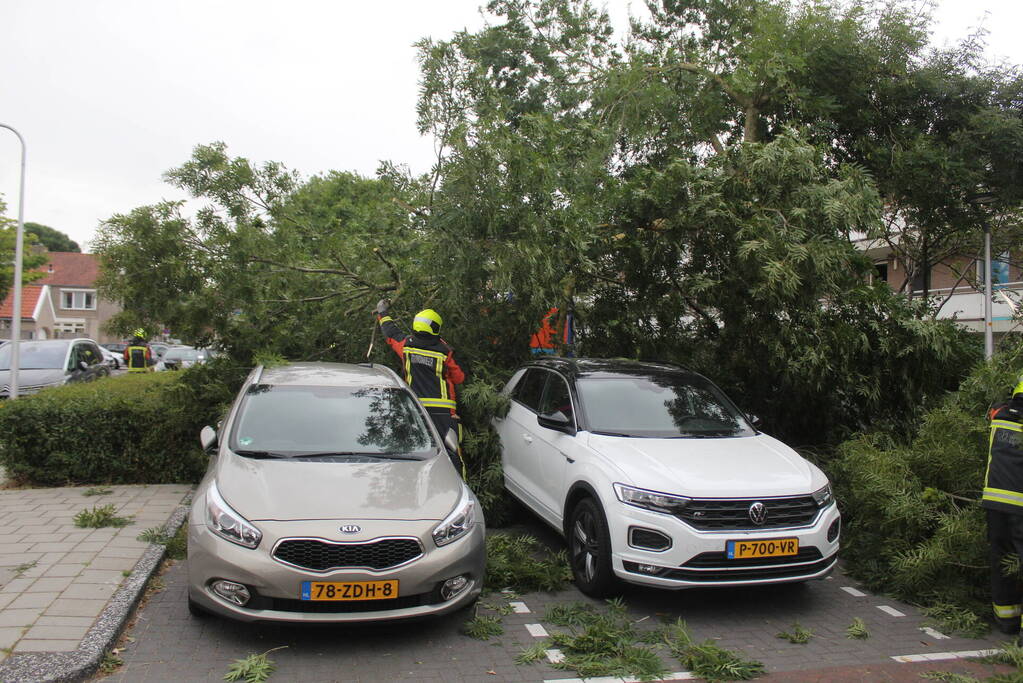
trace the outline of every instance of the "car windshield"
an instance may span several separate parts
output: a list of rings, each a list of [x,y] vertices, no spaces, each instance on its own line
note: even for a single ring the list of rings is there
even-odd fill
[[[249,387],[236,419],[230,443],[232,451],[253,455],[299,456],[315,454],[398,456],[425,458],[436,452],[434,441],[415,399],[409,392],[399,389],[309,386],[278,386],[259,384]]]
[[[45,342],[23,342],[19,344],[19,368],[23,370],[38,369],[65,369],[64,365],[68,348],[68,341],[54,341]],[[0,370],[10,370],[11,360],[11,344],[4,344],[0,349]]]
[[[680,438],[749,436],[756,433],[722,392],[707,380],[694,375],[665,375],[644,377],[581,378],[576,382],[582,409],[589,431],[621,436],[659,438]]]

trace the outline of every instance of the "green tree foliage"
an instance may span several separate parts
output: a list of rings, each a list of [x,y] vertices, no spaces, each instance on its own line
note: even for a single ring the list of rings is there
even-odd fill
[[[17,221],[4,217],[7,207],[4,201],[0,198],[0,302],[4,301],[12,291],[14,280],[14,265],[16,249]],[[34,252],[29,248],[33,241],[27,231],[23,237],[22,283],[27,284],[44,277],[45,273],[32,270],[46,263],[46,258],[42,254]]]
[[[70,252],[81,253],[80,246],[66,234],[51,227],[37,223],[31,222],[25,222],[24,227],[26,234],[30,233],[35,237],[31,241],[45,246],[49,251],[64,252]]]
[[[957,390],[923,415],[912,439],[876,429],[843,443],[832,469],[839,486],[837,497],[843,508],[843,554],[849,570],[868,585],[914,602],[958,604],[987,615],[989,568],[983,511],[978,504],[987,460],[989,408],[1006,398],[1023,363],[1023,346],[1016,345],[995,356],[994,362],[978,364]]]

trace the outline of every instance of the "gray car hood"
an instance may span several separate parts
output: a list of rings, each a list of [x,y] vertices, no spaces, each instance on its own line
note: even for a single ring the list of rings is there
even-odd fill
[[[423,461],[385,461],[374,463],[327,463],[296,460],[259,460],[240,456],[227,452],[220,456],[216,465],[215,478],[222,496],[229,505],[250,521],[273,520],[346,519],[442,520],[453,510],[462,493],[462,481],[447,457],[436,457]]]

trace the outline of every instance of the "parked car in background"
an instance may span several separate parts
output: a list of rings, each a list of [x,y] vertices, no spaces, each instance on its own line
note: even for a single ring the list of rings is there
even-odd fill
[[[211,612],[244,621],[344,622],[401,619],[447,613],[472,605],[481,592],[485,570],[484,519],[476,498],[454,467],[446,449],[458,448],[454,433],[444,442],[415,396],[396,374],[383,366],[328,363],[293,363],[270,368],[258,367],[246,379],[219,433],[208,426],[201,431],[202,446],[213,454],[211,463],[193,498],[188,530],[188,603],[193,616]]]
[[[113,342],[111,343],[100,344],[101,347],[104,348],[121,357],[123,357],[123,353],[129,344],[125,342]]]
[[[105,363],[112,369],[119,369],[121,364],[122,355],[113,352],[103,345],[99,345],[99,349],[103,357]]]
[[[544,358],[518,369],[503,391],[512,401],[507,416],[493,421],[501,441],[505,485],[510,493],[567,538],[570,562],[577,586],[592,597],[613,593],[619,580],[669,589],[779,583],[823,578],[836,567],[841,518],[825,474],[783,443],[759,431],[709,379],[675,365],[614,360]]]
[[[156,363],[154,369],[155,371],[184,369],[196,364],[200,364],[206,362],[216,355],[216,352],[209,349],[198,349],[186,346],[177,346],[167,349],[160,361]]]
[[[44,388],[68,383],[93,380],[110,374],[110,369],[104,362],[102,351],[96,342],[90,339],[79,338],[67,340],[43,340],[23,341],[19,342],[19,395],[32,394]],[[10,393],[11,369],[11,344],[2,344],[0,348],[0,398],[8,398]]]
[[[175,345],[163,342],[149,342],[148,345],[151,351],[154,362],[162,359],[167,350],[175,346]]]

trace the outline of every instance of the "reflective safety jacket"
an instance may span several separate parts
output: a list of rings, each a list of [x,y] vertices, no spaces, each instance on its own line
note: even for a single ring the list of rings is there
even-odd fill
[[[148,370],[151,359],[151,352],[148,346],[140,345],[131,345],[126,348],[124,352],[124,361],[129,372],[144,372]]]
[[[996,411],[992,419],[989,442],[989,457],[982,498],[982,506],[987,508],[1019,515],[1023,515],[1023,397],[1013,399]]]
[[[428,411],[447,410],[455,414],[457,399],[455,385],[461,384],[465,378],[464,372],[455,360],[453,350],[439,336],[421,332],[405,335],[389,316],[379,317],[382,331],[389,345],[401,359],[405,380]]]

